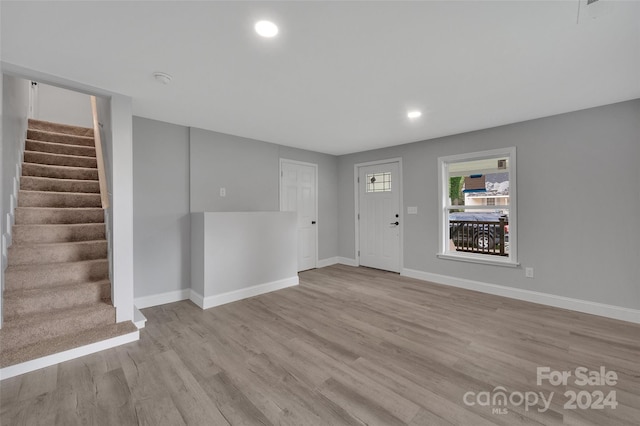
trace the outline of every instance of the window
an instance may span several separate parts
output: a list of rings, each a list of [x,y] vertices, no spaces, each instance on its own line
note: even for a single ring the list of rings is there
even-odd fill
[[[391,191],[391,172],[382,172],[384,173],[366,174],[366,192],[386,192]]]
[[[465,261],[513,266],[517,266],[516,245],[517,238],[516,217],[516,148],[501,149],[439,158],[440,184],[440,246],[439,257]]]

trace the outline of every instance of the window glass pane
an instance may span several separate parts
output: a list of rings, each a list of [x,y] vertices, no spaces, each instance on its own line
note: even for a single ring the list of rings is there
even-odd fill
[[[500,206],[509,204],[509,193],[510,185],[508,172],[490,173],[483,175],[484,179],[484,189],[480,190],[473,189],[467,190],[464,181],[462,190],[463,200],[463,205],[468,206],[486,206],[491,205]]]
[[[498,211],[481,211],[466,208],[449,211],[448,222],[450,245],[450,251],[476,253],[501,256],[509,256],[509,210],[505,209]]]
[[[499,170],[496,166],[492,169],[486,168],[480,170],[478,164],[487,165],[487,161],[490,161],[497,166],[497,162],[501,159],[482,160],[482,164],[476,161],[454,163],[450,166],[455,166],[455,173],[449,173],[448,188],[449,201],[451,206],[484,206],[493,205],[498,206],[510,204],[509,195],[510,183],[508,167],[505,171]],[[468,171],[462,166],[469,166]],[[477,173],[482,171],[485,173]]]
[[[366,192],[384,192],[391,191],[391,172],[383,172],[385,173],[366,174]]]
[[[479,152],[475,158],[473,154],[465,155],[466,159],[443,158],[445,177],[443,189],[446,193],[444,200],[443,242],[442,253],[447,254],[459,253],[461,257],[484,255],[488,258],[504,257],[510,259],[515,256],[516,246],[510,247],[509,220],[510,209],[517,207],[511,205],[511,159],[513,154],[498,153],[493,156]],[[515,242],[515,227],[512,236]]]

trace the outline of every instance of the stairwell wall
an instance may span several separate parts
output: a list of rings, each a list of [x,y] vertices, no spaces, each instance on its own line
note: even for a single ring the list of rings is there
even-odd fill
[[[90,96],[82,93],[65,89],[50,85],[39,83],[37,87],[37,97],[34,114],[33,118],[41,120],[91,128],[93,127],[93,120],[90,101]]]
[[[29,81],[3,73],[2,78],[2,105],[0,120],[2,124],[2,141],[0,145],[1,176],[2,182],[0,186],[1,225],[2,250],[0,264],[0,285],[4,290],[4,273],[7,263],[7,250],[11,243],[11,229],[13,222],[13,211],[17,203],[17,191],[19,183],[20,170],[28,122],[29,96]],[[2,322],[2,303],[0,303],[0,326]]]
[[[1,146],[2,158],[2,194],[1,199],[2,215],[3,257],[5,261],[6,249],[11,243],[11,230],[13,210],[16,204],[17,189],[20,176],[20,171],[28,121],[29,97],[29,81],[20,78],[3,74],[2,84],[3,88],[2,107],[2,142]]]
[[[109,99],[111,124],[111,147],[107,149],[110,154],[107,170],[111,172],[110,187],[112,192],[111,201],[112,205],[110,218],[113,264],[112,284],[114,285],[113,300],[114,305],[117,309],[116,318],[117,322],[133,320],[134,308],[134,270],[133,207],[133,128],[132,98],[114,93]]]

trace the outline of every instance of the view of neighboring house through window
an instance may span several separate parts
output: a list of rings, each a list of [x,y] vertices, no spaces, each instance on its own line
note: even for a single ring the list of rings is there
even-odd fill
[[[440,257],[480,262],[512,265],[516,264],[516,239],[515,148],[501,149],[439,158],[440,178]]]

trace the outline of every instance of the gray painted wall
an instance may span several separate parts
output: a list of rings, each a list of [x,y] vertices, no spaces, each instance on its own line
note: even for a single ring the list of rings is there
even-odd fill
[[[278,145],[194,128],[190,128],[190,149],[191,167],[190,174],[191,212],[274,211],[279,211]],[[220,187],[226,188],[226,197],[220,197],[219,192]]]
[[[355,258],[353,167],[355,163],[398,157],[403,157],[404,201],[404,268],[636,309],[640,307],[640,289],[636,281],[640,273],[640,223],[631,219],[640,209],[640,100],[636,100],[557,116],[379,150],[336,157],[198,129],[192,129],[140,118],[134,120],[134,219],[136,298],[189,288],[190,225],[181,221],[191,211],[278,211],[278,171],[280,158],[319,164],[319,259],[338,257]],[[520,269],[438,259],[437,157],[506,147],[516,146],[518,155],[519,243]],[[523,266],[535,267],[535,279],[525,279]],[[418,215],[406,215],[406,206],[418,206]],[[227,197],[219,197],[219,187],[227,188]],[[167,207],[173,210],[168,214],[158,212]]]
[[[355,258],[353,166],[357,163],[396,157],[403,157],[404,211],[404,268],[631,308],[640,308],[640,243],[640,221],[636,220],[640,209],[640,100],[626,102],[484,130],[389,148],[342,156],[338,160],[338,229],[339,257]],[[442,156],[500,148],[517,146],[518,200],[518,244],[520,269],[438,259],[438,205],[437,158]],[[524,278],[523,266],[535,267],[535,279]],[[418,206],[418,215],[406,215],[406,206]]]
[[[134,269],[135,283],[134,296],[138,298],[182,290],[190,287],[190,252],[191,236],[189,212],[210,211],[218,212],[241,211],[279,211],[279,159],[284,158],[318,164],[319,232],[319,260],[337,257],[337,161],[336,157],[223,134],[156,121],[134,116],[133,127],[134,197]],[[219,187],[226,187],[227,197],[219,197]]]
[[[279,159],[282,158],[318,164],[318,197],[319,201],[318,222],[319,245],[318,256],[320,260],[337,256],[337,160],[335,156],[280,146],[278,145],[200,129],[190,128],[190,159],[191,164],[190,178],[191,212],[212,211],[222,212],[237,211],[279,211]],[[226,188],[226,197],[220,197],[220,187]]]
[[[79,126],[93,128],[93,121],[90,100],[90,96],[85,94],[60,88],[59,87],[38,83],[38,89],[37,102],[35,108],[35,118],[42,120]]]
[[[134,197],[133,227],[134,231],[134,294],[136,298],[176,291],[190,287],[190,226],[189,203],[189,137],[188,128],[138,117],[134,117],[133,125]]]

